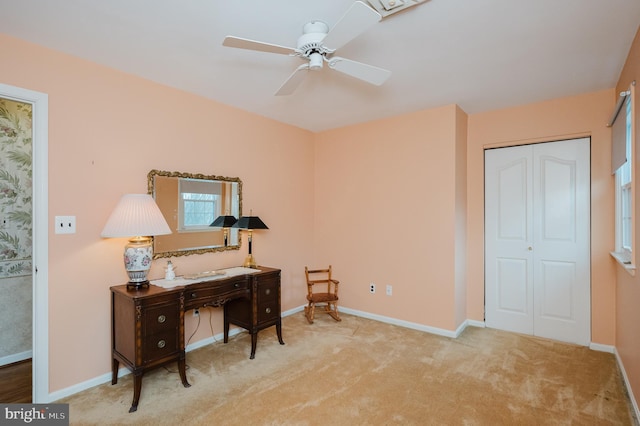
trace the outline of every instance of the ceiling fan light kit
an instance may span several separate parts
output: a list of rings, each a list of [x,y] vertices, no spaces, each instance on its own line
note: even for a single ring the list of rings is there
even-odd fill
[[[309,69],[312,70],[321,69],[323,65],[323,56],[319,53],[312,53],[309,57]]]
[[[330,30],[328,23],[317,20],[306,23],[303,27],[303,34],[299,37],[295,48],[232,36],[224,37],[223,46],[295,56],[308,61],[297,67],[276,93],[277,96],[288,95],[294,92],[306,75],[306,71],[322,69],[324,61],[328,63],[330,69],[335,70],[374,85],[382,85],[392,73],[387,70],[341,57],[334,56],[335,51],[360,35],[382,19],[382,15],[361,1],[356,1],[350,8]]]

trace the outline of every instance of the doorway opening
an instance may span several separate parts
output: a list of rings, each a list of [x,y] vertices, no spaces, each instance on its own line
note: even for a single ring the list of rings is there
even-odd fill
[[[42,93],[8,85],[0,84],[0,98],[30,105],[32,127],[30,164],[32,169],[31,176],[31,233],[30,237],[32,242],[31,259],[31,280],[32,312],[31,319],[32,329],[31,333],[32,377],[32,403],[44,403],[49,402],[48,346],[48,180],[48,95]]]

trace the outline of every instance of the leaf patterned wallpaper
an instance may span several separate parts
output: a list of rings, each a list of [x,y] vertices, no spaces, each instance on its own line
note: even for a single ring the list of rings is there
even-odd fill
[[[0,98],[0,279],[4,278],[31,275],[32,265],[32,105]]]

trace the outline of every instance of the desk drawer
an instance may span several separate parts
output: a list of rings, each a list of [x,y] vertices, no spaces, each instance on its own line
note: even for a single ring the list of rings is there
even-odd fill
[[[164,305],[151,307],[144,310],[143,323],[143,334],[146,336],[150,336],[168,331],[174,331],[178,329],[179,313],[179,308],[177,304],[170,305]]]
[[[259,325],[264,322],[280,318],[280,309],[279,300],[271,300],[273,301],[263,302],[258,305],[258,317],[257,321]]]
[[[177,330],[170,330],[150,336],[147,336],[143,341],[143,347],[142,351],[143,363],[145,364],[152,361],[158,360],[166,356],[169,356],[179,350],[178,343],[178,334]]]
[[[250,294],[249,279],[238,279],[236,280],[231,280],[218,283],[214,286],[209,283],[201,287],[194,285],[188,287],[185,291],[185,310],[206,306],[220,306],[229,300],[241,297],[249,298]]]
[[[258,286],[258,303],[260,304],[265,303],[279,299],[279,282],[275,280],[270,280],[263,283],[261,282]]]
[[[174,353],[180,349],[178,338],[180,331],[179,325],[180,315],[179,305],[175,303],[170,304],[158,305],[150,306],[143,309],[142,322],[142,360],[143,364],[159,360]]]

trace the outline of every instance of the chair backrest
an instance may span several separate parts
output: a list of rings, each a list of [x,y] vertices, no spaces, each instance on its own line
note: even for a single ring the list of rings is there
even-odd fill
[[[323,284],[327,286],[323,288],[315,290],[315,292],[325,292],[331,294],[337,295],[339,281],[332,278],[332,268],[330,264],[329,267],[325,269],[318,269],[310,270],[305,265],[305,273],[308,289],[308,294],[311,295],[314,293],[314,286],[318,284]]]

